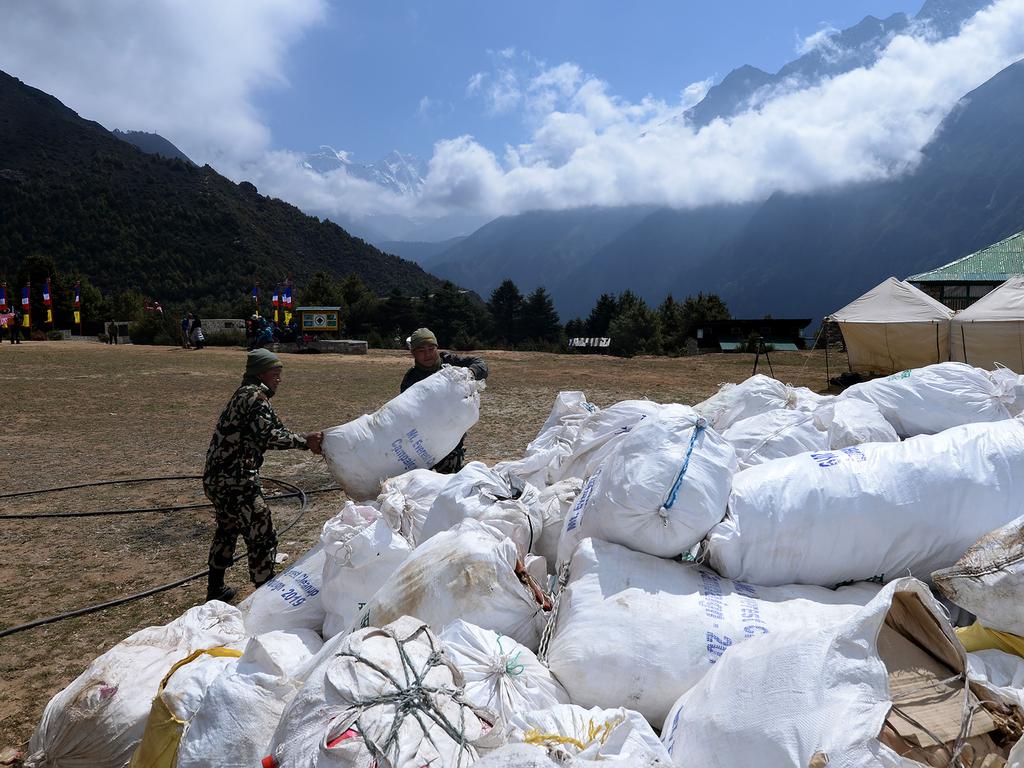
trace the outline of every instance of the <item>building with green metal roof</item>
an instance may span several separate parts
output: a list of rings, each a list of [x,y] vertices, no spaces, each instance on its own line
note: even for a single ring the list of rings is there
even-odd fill
[[[936,269],[907,277],[908,282],[954,310],[963,310],[1014,275],[1024,275],[1024,230],[987,247]]]

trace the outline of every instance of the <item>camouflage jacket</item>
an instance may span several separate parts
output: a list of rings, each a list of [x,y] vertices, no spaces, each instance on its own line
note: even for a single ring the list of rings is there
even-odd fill
[[[475,379],[480,380],[486,379],[489,372],[486,364],[481,357],[469,356],[459,356],[449,352],[443,352],[439,354],[440,363],[437,368],[429,369],[414,365],[405,373],[400,386],[400,391],[402,392],[440,370],[442,365],[471,368]]]
[[[273,393],[266,385],[254,378],[245,377],[221,415],[209,446],[204,472],[204,484],[238,487],[249,485],[259,486],[259,470],[263,463],[265,451],[269,449],[308,449],[303,437],[286,429],[272,407],[269,400]]]

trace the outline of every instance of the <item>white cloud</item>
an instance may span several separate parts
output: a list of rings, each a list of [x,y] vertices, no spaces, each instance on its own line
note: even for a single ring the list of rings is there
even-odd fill
[[[481,87],[486,76],[486,72],[477,72],[469,78],[466,89],[466,94],[471,95],[477,92]]]
[[[325,0],[222,0],[184,4],[178,0],[80,2],[76,0],[47,0],[43,2],[5,2],[0,13],[0,68],[59,98],[71,108],[111,128],[156,131],[168,137],[198,162],[215,162],[251,157],[263,151],[269,142],[269,131],[251,101],[257,88],[285,85],[284,62],[288,48],[312,25],[325,15]]]
[[[817,49],[824,49],[828,51],[835,49],[836,44],[833,38],[839,31],[835,26],[826,25],[821,29],[805,38],[798,39],[795,52],[799,55],[805,55]]]

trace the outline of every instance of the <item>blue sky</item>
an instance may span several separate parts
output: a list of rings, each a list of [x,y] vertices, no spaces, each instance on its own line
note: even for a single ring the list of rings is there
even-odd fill
[[[637,102],[646,95],[672,101],[686,85],[712,77],[716,82],[733,68],[747,63],[772,72],[797,56],[798,42],[825,27],[847,28],[870,14],[882,19],[895,12],[916,13],[921,3],[886,0],[734,0],[730,2],[573,0],[423,3],[382,0],[330,4],[321,22],[309,29],[288,55],[284,69],[289,84],[260,90],[255,101],[271,130],[274,148],[308,150],[323,144],[351,151],[360,161],[374,161],[394,148],[428,158],[435,140],[469,133],[489,147],[524,139],[526,129],[515,114],[490,114],[481,98],[465,93],[471,75],[494,70],[502,52],[511,49],[553,66],[568,60],[608,82],[621,97]]]

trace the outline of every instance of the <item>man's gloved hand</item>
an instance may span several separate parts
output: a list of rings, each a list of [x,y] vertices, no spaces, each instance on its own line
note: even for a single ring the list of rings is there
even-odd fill
[[[322,449],[323,431],[317,431],[305,434],[304,438],[310,451],[317,455],[322,455]]]

